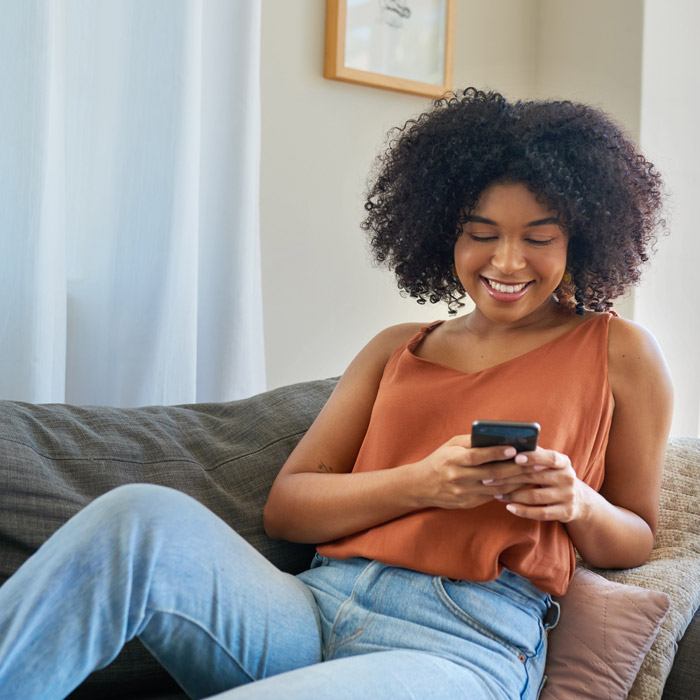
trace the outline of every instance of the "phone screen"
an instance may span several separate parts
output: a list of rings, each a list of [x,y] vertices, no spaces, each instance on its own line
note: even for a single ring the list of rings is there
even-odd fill
[[[518,451],[531,451],[536,449],[540,428],[539,424],[533,422],[477,420],[472,423],[472,446],[479,447],[498,445],[511,445]]]

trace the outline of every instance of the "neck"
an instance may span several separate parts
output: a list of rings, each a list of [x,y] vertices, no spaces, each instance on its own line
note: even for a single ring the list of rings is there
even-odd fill
[[[482,313],[478,308],[464,317],[465,327],[469,332],[481,337],[491,337],[504,336],[516,332],[536,331],[558,325],[564,320],[564,316],[570,317],[569,313],[563,309],[553,297],[531,314],[515,321],[509,322],[500,322],[489,317]]]

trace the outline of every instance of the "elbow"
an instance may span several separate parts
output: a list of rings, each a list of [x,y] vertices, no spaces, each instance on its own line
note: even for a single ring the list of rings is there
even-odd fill
[[[643,524],[640,529],[641,530],[637,538],[628,544],[628,549],[630,558],[630,562],[624,567],[616,567],[619,568],[632,568],[641,566],[648,562],[651,556],[655,546],[657,524],[655,519],[651,521],[644,519],[641,515],[638,516]]]
[[[654,545],[654,537],[652,531],[641,533],[638,537],[626,540],[621,544],[610,549],[596,550],[583,557],[588,563],[595,567],[607,569],[629,569],[644,565],[649,559],[652,553]]]
[[[276,492],[274,486],[263,509],[262,518],[264,531],[270,539],[294,541],[294,530],[293,509],[290,508],[283,494]]]
[[[276,515],[274,507],[271,507],[269,498],[263,510],[263,527],[267,536],[273,539],[283,539],[283,534],[279,519]]]
[[[651,529],[644,543],[640,547],[640,552],[639,550],[637,561],[633,566],[641,566],[647,563],[651,556],[655,546],[655,532]]]

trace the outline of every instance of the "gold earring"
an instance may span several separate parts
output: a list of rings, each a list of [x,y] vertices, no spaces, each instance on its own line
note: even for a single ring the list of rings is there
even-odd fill
[[[575,293],[575,288],[570,271],[566,269],[563,275],[560,283],[555,292],[558,301],[561,306],[571,311],[575,311],[577,304]]]

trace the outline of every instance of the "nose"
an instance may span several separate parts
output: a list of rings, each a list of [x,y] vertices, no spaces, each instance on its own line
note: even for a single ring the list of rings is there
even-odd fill
[[[503,239],[498,242],[497,247],[491,260],[491,264],[502,273],[506,275],[510,275],[524,268],[527,263],[519,242],[514,240]]]

